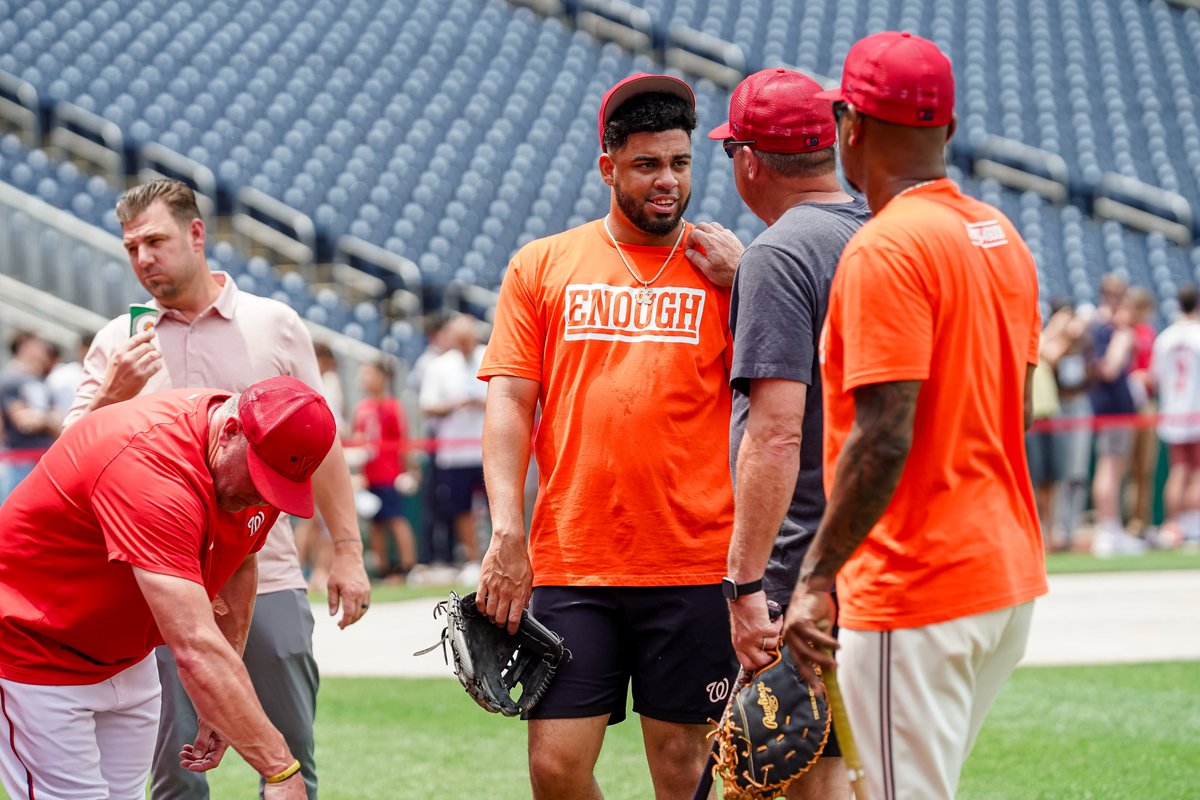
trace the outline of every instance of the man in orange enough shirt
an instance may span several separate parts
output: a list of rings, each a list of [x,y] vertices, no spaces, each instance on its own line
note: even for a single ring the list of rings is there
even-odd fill
[[[803,673],[812,678],[812,662],[833,667],[829,592],[837,582],[841,647],[838,665],[852,731],[861,751],[871,798],[953,799],[961,769],[995,697],[1025,651],[1034,599],[1046,592],[1042,547],[1022,438],[1031,412],[1032,377],[1040,331],[1035,262],[1014,227],[998,210],[963,195],[945,175],[944,148],[954,129],[954,82],[950,63],[934,43],[905,33],[883,32],[860,40],[848,53],[840,88],[820,95],[833,101],[846,180],[865,195],[874,216],[846,246],[834,279],[822,341],[827,509],[804,563],[785,620],[785,636]]]
[[[479,375],[489,381],[484,428],[484,471],[494,529],[479,583],[478,605],[488,617],[515,630],[527,600],[535,617],[563,636],[570,653],[544,698],[529,714],[530,777],[535,798],[598,798],[601,792],[592,774],[608,726],[624,719],[629,683],[641,722],[650,772],[658,799],[691,797],[708,751],[706,720],[719,717],[737,669],[721,587],[734,513],[726,437],[730,411],[727,362],[729,294],[690,263],[684,253],[691,226],[682,219],[690,196],[691,134],[696,124],[693,94],[685,82],[667,76],[634,75],[607,92],[600,106],[601,176],[612,189],[608,216],[526,245],[513,258],[503,283],[493,331]],[[539,488],[528,546],[524,528],[523,489],[532,440],[539,469]],[[541,403],[542,416],[533,439],[535,408]]]

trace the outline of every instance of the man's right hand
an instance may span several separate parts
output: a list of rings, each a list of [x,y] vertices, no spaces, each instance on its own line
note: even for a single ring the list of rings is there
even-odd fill
[[[515,634],[519,626],[523,611],[531,595],[532,571],[524,530],[506,534],[495,531],[483,560],[476,600],[478,609],[497,625],[505,626],[510,634]]]
[[[115,352],[108,365],[104,379],[91,405],[93,409],[120,402],[133,398],[140,392],[150,378],[163,367],[161,353],[153,342],[154,331],[143,331],[129,338],[124,347]]]
[[[208,724],[201,720],[199,724],[197,736],[193,744],[184,744],[179,754],[182,768],[192,772],[205,772],[218,766],[229,745]]]
[[[263,800],[306,800],[307,796],[305,783],[301,774],[297,773],[285,780],[276,784],[266,783],[264,791]]]

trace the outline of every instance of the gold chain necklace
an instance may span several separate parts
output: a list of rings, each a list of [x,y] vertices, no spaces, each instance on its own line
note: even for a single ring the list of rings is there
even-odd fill
[[[941,180],[941,178],[933,179],[927,180],[914,184],[895,194],[892,199],[898,198],[913,191]]]
[[[686,226],[682,226],[676,241],[666,259],[654,277],[647,281],[640,277],[626,258],[622,251],[609,226],[609,219],[607,214],[603,221],[604,228],[620,259],[633,278],[638,282],[642,284],[641,288],[635,289],[634,296],[635,302],[644,305],[650,305],[653,301],[654,292],[649,288],[652,283],[658,280],[673,257],[682,239]]]

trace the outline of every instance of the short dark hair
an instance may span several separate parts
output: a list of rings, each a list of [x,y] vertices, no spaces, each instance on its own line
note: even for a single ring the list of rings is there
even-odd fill
[[[632,135],[645,132],[655,133],[678,129],[686,132],[690,138],[697,125],[697,118],[693,107],[683,98],[667,93],[650,92],[636,95],[618,107],[613,113],[604,129],[604,140],[605,150],[610,153],[624,147]]]
[[[393,377],[394,371],[392,363],[387,357],[365,362],[366,366],[374,369],[386,379],[389,380]]]
[[[141,214],[156,201],[161,200],[166,204],[173,217],[183,225],[188,225],[192,220],[201,218],[195,195],[191,187],[181,181],[170,179],[157,179],[129,189],[119,200],[116,206],[116,214],[119,224],[124,225]]]
[[[1191,314],[1196,311],[1198,304],[1198,296],[1197,285],[1188,283],[1179,287],[1177,294],[1177,298],[1181,311],[1186,314]]]
[[[818,177],[833,172],[836,167],[835,147],[832,146],[815,151],[800,153],[778,153],[755,150],[755,156],[773,172],[781,177],[802,178]]]
[[[12,333],[9,343],[10,354],[15,357],[26,343],[31,340],[39,338],[33,332],[26,330],[18,330]]]
[[[1051,299],[1050,304],[1050,310],[1052,314],[1057,313],[1064,309],[1069,309],[1074,312],[1074,303],[1070,297],[1060,295]]]
[[[426,313],[423,322],[423,329],[426,336],[434,335],[443,328],[448,322],[450,318],[448,314],[440,310],[436,310]]]

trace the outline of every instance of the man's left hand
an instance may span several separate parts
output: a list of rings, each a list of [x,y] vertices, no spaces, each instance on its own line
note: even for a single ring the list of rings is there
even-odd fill
[[[783,629],[785,642],[790,650],[798,671],[805,681],[819,693],[823,691],[821,680],[814,668],[814,663],[827,670],[837,665],[831,653],[838,648],[838,641],[830,634],[835,621],[835,608],[831,593],[811,589],[803,583],[798,583],[795,588],[785,616]]]
[[[344,629],[361,619],[369,607],[371,586],[362,561],[361,553],[334,553],[327,584],[329,614],[334,617],[342,606],[342,617],[338,624],[339,628]]]
[[[686,244],[686,255],[690,262],[706,276],[715,285],[721,287],[731,287],[739,260],[745,248],[742,243],[733,232],[714,222],[703,222],[695,226]]]

